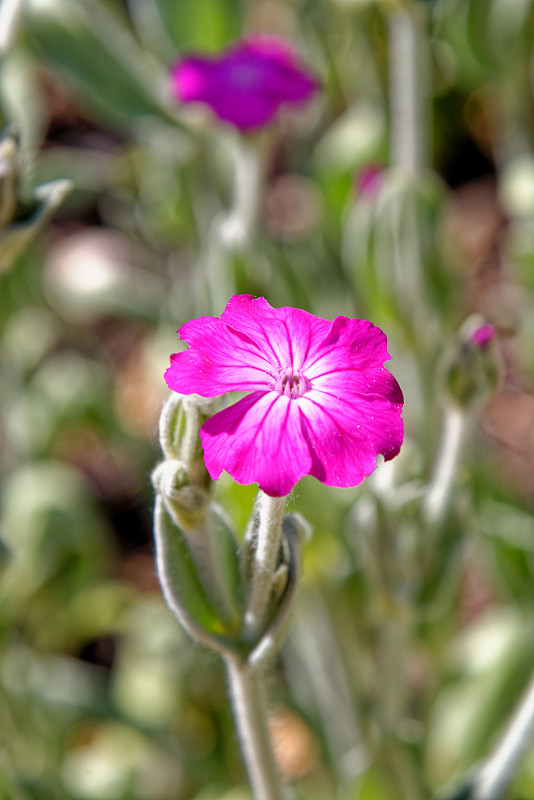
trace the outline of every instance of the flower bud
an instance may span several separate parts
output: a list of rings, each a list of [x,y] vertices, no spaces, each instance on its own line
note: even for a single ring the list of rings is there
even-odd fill
[[[371,202],[377,199],[384,182],[386,174],[384,168],[377,164],[370,163],[366,165],[357,173],[355,181],[355,188],[357,196]]]
[[[485,396],[497,385],[500,374],[500,363],[495,344],[496,329],[479,314],[473,314],[465,320],[452,343],[445,352],[438,367],[438,388],[442,397],[447,401],[467,409]]]
[[[181,461],[174,459],[166,459],[155,468],[152,475],[152,482],[156,493],[162,497],[167,511],[177,526],[187,532],[194,529],[204,517],[209,500],[209,496],[207,492],[199,488],[192,483],[188,469]]]
[[[213,414],[214,408],[213,401],[194,395],[185,396],[173,391],[166,401],[160,417],[159,430],[160,445],[166,459],[181,462],[191,484],[205,490],[212,484],[204,464],[202,445],[199,435],[200,429],[206,420]]]

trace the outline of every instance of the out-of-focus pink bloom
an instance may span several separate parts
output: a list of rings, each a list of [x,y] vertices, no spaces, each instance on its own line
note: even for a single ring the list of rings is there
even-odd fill
[[[473,344],[480,349],[486,349],[496,336],[496,329],[491,323],[484,323],[475,329],[471,334],[470,339]]]
[[[397,381],[382,365],[388,358],[386,334],[369,322],[340,316],[332,322],[292,307],[272,308],[265,299],[245,295],[232,297],[220,318],[204,317],[186,323],[178,332],[190,349],[171,356],[171,365],[164,375],[168,386],[177,392],[212,397],[233,391],[248,391],[249,395],[207,420],[201,431],[206,466],[212,478],[216,480],[224,469],[240,484],[258,482],[261,489],[271,496],[285,496],[303,476],[310,474],[327,485],[343,487],[355,486],[373,471],[380,453],[387,461],[399,453],[403,437],[402,412],[403,396]]]
[[[301,67],[296,50],[287,41],[265,36],[250,36],[237,42],[234,46],[218,57],[211,57],[193,55],[180,59],[172,68],[173,92],[182,103],[202,102],[209,105],[218,117],[232,123],[243,132],[268,124],[283,103],[300,103],[308,99],[319,85],[317,79]]]
[[[377,165],[370,164],[363,167],[358,173],[356,179],[356,189],[357,195],[372,199],[376,197],[382,185],[384,178],[384,167]]]

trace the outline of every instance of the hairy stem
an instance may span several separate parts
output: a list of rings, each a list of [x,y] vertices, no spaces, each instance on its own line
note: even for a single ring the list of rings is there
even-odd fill
[[[265,623],[271,594],[273,578],[276,567],[282,534],[282,521],[287,497],[277,498],[270,497],[260,490],[258,494],[257,503],[259,516],[256,544],[252,557],[252,571],[250,585],[250,592],[247,609],[245,613],[243,635],[246,640],[251,641],[257,638]]]
[[[285,794],[275,761],[267,725],[266,706],[264,696],[263,671],[254,668],[235,657],[226,656],[225,660],[234,717],[243,756],[255,800],[284,800]]]

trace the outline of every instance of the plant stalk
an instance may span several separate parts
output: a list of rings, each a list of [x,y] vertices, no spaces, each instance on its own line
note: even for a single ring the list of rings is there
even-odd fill
[[[476,780],[473,795],[473,800],[498,800],[503,797],[525,752],[534,737],[534,676],[533,676],[508,726],[493,752],[480,771],[479,776]]]
[[[391,128],[391,164],[413,178],[418,177],[426,160],[426,134],[422,110],[423,106],[422,65],[421,40],[418,29],[418,25],[413,12],[404,8],[398,8],[391,12],[389,22],[389,41],[390,63],[389,75]]]
[[[432,478],[423,505],[423,517],[427,524],[436,525],[442,520],[445,514],[450,496],[466,430],[467,416],[465,410],[456,405],[450,405],[446,408],[444,418],[442,436]]]
[[[285,800],[286,796],[277,768],[267,725],[267,716],[263,682],[263,670],[258,670],[236,657],[228,655],[225,659],[234,718],[244,760],[255,800]]]
[[[259,516],[256,544],[252,557],[252,573],[250,583],[250,592],[247,609],[244,617],[243,634],[245,640],[252,641],[258,637],[265,623],[272,589],[273,578],[275,573],[282,534],[282,521],[287,497],[270,497],[260,490],[257,501]]]

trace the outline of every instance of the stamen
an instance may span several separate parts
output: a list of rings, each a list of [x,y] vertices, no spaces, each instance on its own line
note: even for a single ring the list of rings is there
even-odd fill
[[[293,366],[288,366],[280,371],[275,380],[273,388],[275,390],[291,399],[296,399],[304,395],[311,387],[310,383],[300,370],[294,371]]]

